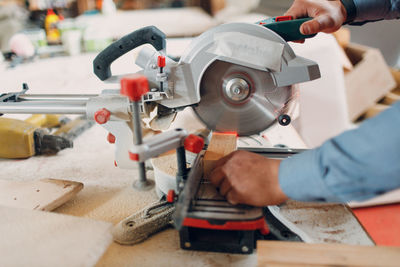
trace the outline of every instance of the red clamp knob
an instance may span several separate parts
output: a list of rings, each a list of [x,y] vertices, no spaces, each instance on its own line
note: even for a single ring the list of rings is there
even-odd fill
[[[286,21],[293,20],[293,17],[291,16],[277,16],[276,18],[275,16],[275,21],[277,22]]]
[[[108,133],[107,139],[110,144],[114,144],[116,140],[116,139],[114,135],[110,133]]]
[[[203,138],[193,134],[188,135],[184,141],[184,145],[185,149],[189,151],[198,154],[196,153],[200,153],[204,146],[204,142]]]
[[[168,191],[167,198],[167,202],[169,203],[173,203],[175,200],[176,195],[174,190],[172,189]]]
[[[104,108],[97,110],[94,115],[94,117],[95,121],[99,124],[104,124],[108,122],[110,118],[111,114],[111,112],[105,108]]]
[[[129,152],[129,158],[133,161],[139,161],[139,154]]]
[[[121,86],[120,94],[124,95],[129,97],[128,98],[132,101],[140,101],[143,95],[145,95],[148,91],[149,93],[149,86],[147,78],[143,75],[141,75],[135,74],[137,75],[133,75],[126,77],[122,78],[120,82]]]
[[[158,56],[158,60],[157,63],[158,67],[165,67],[166,65],[166,60],[165,56],[160,56],[162,55]]]

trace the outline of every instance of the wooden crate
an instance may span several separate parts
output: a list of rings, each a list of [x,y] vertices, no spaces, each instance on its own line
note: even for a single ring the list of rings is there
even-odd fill
[[[345,74],[345,80],[348,108],[349,118],[354,121],[381,99],[389,92],[395,88],[396,84],[384,59],[381,53],[378,49],[350,43],[345,49],[346,53],[355,68]]]

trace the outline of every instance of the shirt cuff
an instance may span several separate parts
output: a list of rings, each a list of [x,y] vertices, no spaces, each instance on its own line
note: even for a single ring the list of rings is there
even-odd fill
[[[347,17],[345,23],[346,24],[353,21],[355,18],[357,14],[357,11],[356,6],[353,0],[340,0],[346,11],[347,15]]]
[[[339,198],[332,193],[324,182],[318,162],[319,162],[318,157],[319,149],[312,149],[284,160],[280,163],[279,174],[279,180],[280,186],[283,191],[289,198],[300,201],[317,201],[336,202],[340,202]]]
[[[389,15],[391,8],[391,1],[387,0],[353,0],[356,7],[356,14],[357,14],[354,20],[355,22],[366,21],[374,21],[384,19]]]

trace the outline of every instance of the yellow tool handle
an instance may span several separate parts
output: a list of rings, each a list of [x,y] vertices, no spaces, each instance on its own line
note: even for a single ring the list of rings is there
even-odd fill
[[[27,158],[33,156],[35,153],[35,148],[34,133],[37,127],[27,122],[19,120],[0,117],[0,158]]]
[[[61,124],[62,115],[48,114],[34,114],[24,121],[30,123],[38,127],[49,128],[59,127]]]

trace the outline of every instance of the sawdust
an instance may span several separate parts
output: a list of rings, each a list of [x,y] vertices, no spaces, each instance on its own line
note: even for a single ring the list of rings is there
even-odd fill
[[[283,217],[290,221],[309,236],[313,236],[314,242],[319,242],[356,244],[369,244],[372,242],[359,225],[358,221],[344,204],[309,203],[303,202],[289,201],[280,207],[280,212]]]
[[[332,234],[344,233],[346,231],[342,229],[340,229],[338,230],[328,231],[324,231],[325,233]]]
[[[339,241],[334,239],[329,238],[325,238],[322,240],[326,243],[341,243]]]
[[[351,216],[343,216],[344,212],[342,211],[347,208],[342,204],[334,204],[330,203],[326,204],[324,203],[320,203],[288,201],[288,202],[280,208],[283,213],[298,213],[299,215],[303,213],[302,210],[312,210],[311,220],[308,216],[307,219],[308,220],[312,221],[314,226],[319,227],[334,227],[339,226],[345,224],[349,220],[355,219]],[[305,222],[297,219],[295,224],[301,224]]]
[[[291,200],[287,201],[283,207],[285,209],[317,209],[315,208],[319,209],[326,210],[332,207],[335,207],[342,204],[329,203],[311,202],[289,201]]]
[[[165,173],[171,176],[175,177],[177,170],[177,161],[176,152],[175,150],[171,150],[151,160],[153,167],[161,172]]]
[[[146,192],[141,192],[137,191],[131,187],[118,187],[86,186],[76,198],[62,206],[55,211],[60,213],[83,217],[93,218],[94,219],[107,221],[115,224],[133,213],[158,200],[158,198],[154,190]]]

